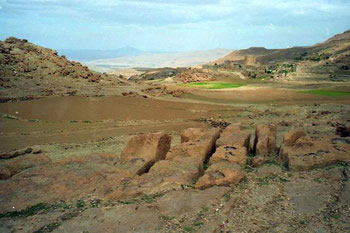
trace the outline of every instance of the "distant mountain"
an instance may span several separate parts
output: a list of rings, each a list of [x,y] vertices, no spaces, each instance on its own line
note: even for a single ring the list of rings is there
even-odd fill
[[[211,50],[194,51],[184,52],[160,53],[147,53],[139,55],[133,56],[127,56],[111,59],[101,59],[84,63],[89,67],[96,70],[96,67],[101,67],[110,69],[131,68],[137,67],[148,68],[173,67],[184,67],[201,65],[210,61],[217,59],[226,55],[232,51],[227,49],[213,49]]]
[[[58,50],[58,51],[60,55],[64,55],[71,60],[81,61],[83,62],[95,60],[99,59],[103,59],[116,58],[126,56],[134,56],[143,54],[144,52],[138,49],[131,47],[123,47],[123,48],[112,50],[105,50],[83,49],[64,49]]]

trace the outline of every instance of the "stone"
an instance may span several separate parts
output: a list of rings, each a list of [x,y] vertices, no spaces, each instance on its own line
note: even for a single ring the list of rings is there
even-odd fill
[[[181,136],[181,143],[189,142],[190,141],[207,140],[216,141],[219,136],[220,136],[221,130],[219,129],[211,128],[213,129],[197,128],[190,128],[183,130],[183,131],[180,136]]]
[[[223,131],[220,136],[216,143],[217,148],[218,147],[226,145],[228,145],[236,147],[245,147],[249,150],[249,146],[251,134],[249,132],[243,131],[240,123],[236,124],[233,124],[229,126],[224,130]]]
[[[269,154],[274,152],[276,147],[276,138],[277,128],[275,124],[258,124],[256,127],[255,137],[253,150],[256,156],[262,155],[260,156],[265,156]]]
[[[148,195],[165,192],[173,190],[181,190],[184,185],[192,185],[193,181],[197,180],[197,179],[203,170],[203,165],[194,158],[190,157],[177,157],[172,160],[162,160],[158,162],[146,173],[131,180],[126,184],[119,187],[108,196],[108,199],[115,199],[135,197],[144,194]]]
[[[41,149],[41,147],[37,145],[31,147],[33,155],[34,154],[38,154],[42,152]]]
[[[214,153],[210,159],[209,163],[212,164],[222,161],[226,161],[238,164],[242,167],[246,167],[245,166],[247,162],[247,154],[248,152],[246,147],[237,147],[229,145],[225,146],[221,146],[217,148],[215,153]]]
[[[350,144],[346,144],[338,143],[340,141],[334,141],[330,138],[320,138],[302,137],[297,140],[293,145],[289,146],[285,146],[281,149],[280,154],[281,161],[288,165],[290,171],[303,171],[326,166],[334,164],[340,162],[350,162],[349,154]]]
[[[166,157],[167,160],[171,160],[175,158],[176,157],[191,157],[195,159],[200,163],[203,163],[209,156],[214,149],[215,143],[215,141],[211,140],[205,140],[201,141],[191,141],[179,144],[170,149]]]
[[[245,178],[245,173],[238,164],[233,163],[225,161],[224,161],[213,164],[205,171],[205,174],[201,177],[200,177],[195,186],[195,188],[200,189],[204,189],[212,186],[219,185],[217,186],[233,185],[237,185],[241,180]]]
[[[0,159],[7,159],[12,158],[26,154],[30,153],[32,152],[32,148],[31,147],[27,147],[25,148],[19,149],[4,153],[0,155]]]
[[[293,145],[296,141],[298,139],[302,137],[305,137],[306,135],[304,131],[298,130],[292,130],[288,132],[284,135],[283,140],[283,146],[289,146]]]
[[[49,164],[52,162],[50,158],[46,155],[42,154],[29,154],[29,155],[12,158],[12,159],[4,161],[0,166],[0,180],[8,179],[13,176],[21,172],[26,169],[35,167],[43,165]]]
[[[189,214],[199,212],[201,208],[210,205],[210,203],[220,200],[226,192],[227,192],[231,189],[227,187],[212,187],[202,191],[201,190],[189,189],[171,192],[166,194],[162,197],[156,202],[156,206],[159,211],[162,215],[178,217],[184,214]]]
[[[161,132],[157,133],[136,135],[135,135],[130,138],[126,146],[121,154],[121,160],[125,162],[133,160],[139,160],[143,162],[142,167],[141,165],[137,171],[137,174],[140,175],[147,171],[157,161],[165,159],[165,157],[170,148],[171,142],[171,137],[167,134]]]

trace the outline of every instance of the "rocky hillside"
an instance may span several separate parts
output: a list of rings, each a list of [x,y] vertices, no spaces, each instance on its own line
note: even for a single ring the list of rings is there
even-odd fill
[[[98,83],[105,78],[108,82],[113,82],[112,78],[89,70],[88,67],[84,66],[78,62],[69,61],[65,56],[59,56],[57,52],[51,49],[41,47],[23,40],[11,37],[4,41],[0,41],[0,86],[2,87],[0,93],[1,101],[4,102],[13,99],[28,99],[36,96],[59,95],[74,95],[78,94],[91,95],[98,95],[93,88],[100,86]]]
[[[31,77],[35,76],[40,77],[52,76],[59,77],[67,77],[75,79],[80,78],[87,79],[92,82],[98,82],[101,75],[92,73],[87,67],[81,65],[80,63],[67,60],[65,56],[59,56],[57,51],[41,47],[28,42],[27,40],[22,40],[12,37],[11,37],[0,43],[0,59],[1,63],[0,76],[13,76],[18,77],[22,76]]]
[[[212,64],[221,64],[225,62],[226,60],[233,61],[244,61],[245,56],[247,55],[260,56],[273,53],[274,52],[278,50],[274,49],[267,49],[263,47],[251,47],[251,48],[233,51],[233,52],[229,54],[224,57],[212,62],[209,63]]]
[[[276,49],[256,48],[252,48],[241,50],[237,50],[222,58],[215,61],[211,62],[211,64],[222,64],[225,60],[234,61],[243,61],[245,55],[252,55],[256,57],[258,62],[266,63],[271,62],[296,61],[317,61],[328,60],[327,62],[335,64],[349,65],[350,61],[350,30],[349,30],[341,34],[336,35],[328,40],[322,43],[317,44],[310,47],[296,47],[285,49]]]

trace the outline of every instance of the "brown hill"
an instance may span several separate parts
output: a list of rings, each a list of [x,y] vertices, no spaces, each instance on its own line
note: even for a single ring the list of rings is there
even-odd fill
[[[251,48],[233,51],[233,52],[229,54],[224,57],[212,62],[209,63],[212,64],[220,64],[225,63],[223,62],[227,60],[232,61],[243,61],[245,56],[247,55],[260,56],[272,53],[276,51],[275,49],[267,49],[263,47],[251,47]]]
[[[56,95],[100,95],[101,91],[96,88],[101,87],[100,80],[105,79],[111,79],[106,75],[102,75],[96,72],[93,72],[78,62],[69,61],[65,56],[59,56],[57,52],[51,49],[41,47],[23,40],[12,37],[0,42],[0,97],[2,102],[14,99],[23,99],[34,98],[39,96]]]
[[[325,59],[329,59],[329,62],[334,63],[340,63],[349,64],[350,58],[350,30],[349,30],[341,34],[336,35],[328,40],[322,43],[317,44],[309,47],[296,47],[284,49],[268,49],[260,47],[258,48],[252,48],[240,50],[235,51],[224,57],[218,60],[211,62],[211,64],[221,64],[226,60],[239,62],[244,60],[244,56],[249,55],[257,56],[257,61],[264,63],[277,62],[292,60],[296,61],[301,60],[315,60],[317,61]]]

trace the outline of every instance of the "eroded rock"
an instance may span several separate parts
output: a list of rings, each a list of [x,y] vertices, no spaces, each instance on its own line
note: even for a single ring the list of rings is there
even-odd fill
[[[296,141],[297,140],[302,137],[305,137],[306,135],[304,131],[298,130],[292,130],[288,132],[284,135],[283,142],[283,146],[289,146],[293,145]]]
[[[254,144],[254,149],[253,147],[256,156],[265,156],[275,151],[276,145],[276,137],[277,129],[276,125],[272,124],[259,124],[256,126],[256,130]]]
[[[222,161],[226,161],[238,164],[242,167],[246,166],[247,160],[247,154],[248,152],[246,147],[240,147],[232,146],[226,145],[228,146],[221,146],[217,148],[215,153],[214,153],[210,159],[210,164],[216,163]]]
[[[213,186],[217,185],[220,186],[230,185],[234,185],[238,184],[241,180],[245,178],[245,173],[238,164],[237,164],[230,162],[225,161],[221,161],[212,165],[206,170],[204,175],[198,180],[195,186],[196,188],[200,189],[204,189]]]
[[[201,140],[212,140],[210,141],[217,140],[218,137],[219,138],[221,131],[220,129],[216,129],[214,128],[210,129],[200,128],[190,128],[183,130],[183,132],[181,134],[181,143],[192,141]]]
[[[148,171],[153,164],[158,161],[165,159],[165,157],[170,148],[171,141],[171,137],[167,134],[160,132],[159,133],[147,134],[136,135],[131,137],[128,142],[121,154],[121,160],[125,162],[129,161],[138,160],[143,161],[142,165],[138,169],[137,174],[140,175]]]
[[[348,152],[350,149],[350,144],[344,143],[338,143],[330,138],[321,138],[301,137],[295,141],[292,145],[288,146],[283,145],[280,154],[281,159],[284,163],[288,165],[290,170],[295,171],[309,170],[315,168],[323,167],[337,163],[341,161],[349,163],[350,161],[350,156]]]
[[[221,134],[219,139],[217,140],[216,145],[218,147],[226,145],[228,145],[236,147],[245,147],[249,149],[250,138],[251,136],[249,132],[243,131],[240,123],[236,124],[233,124],[227,127]]]

